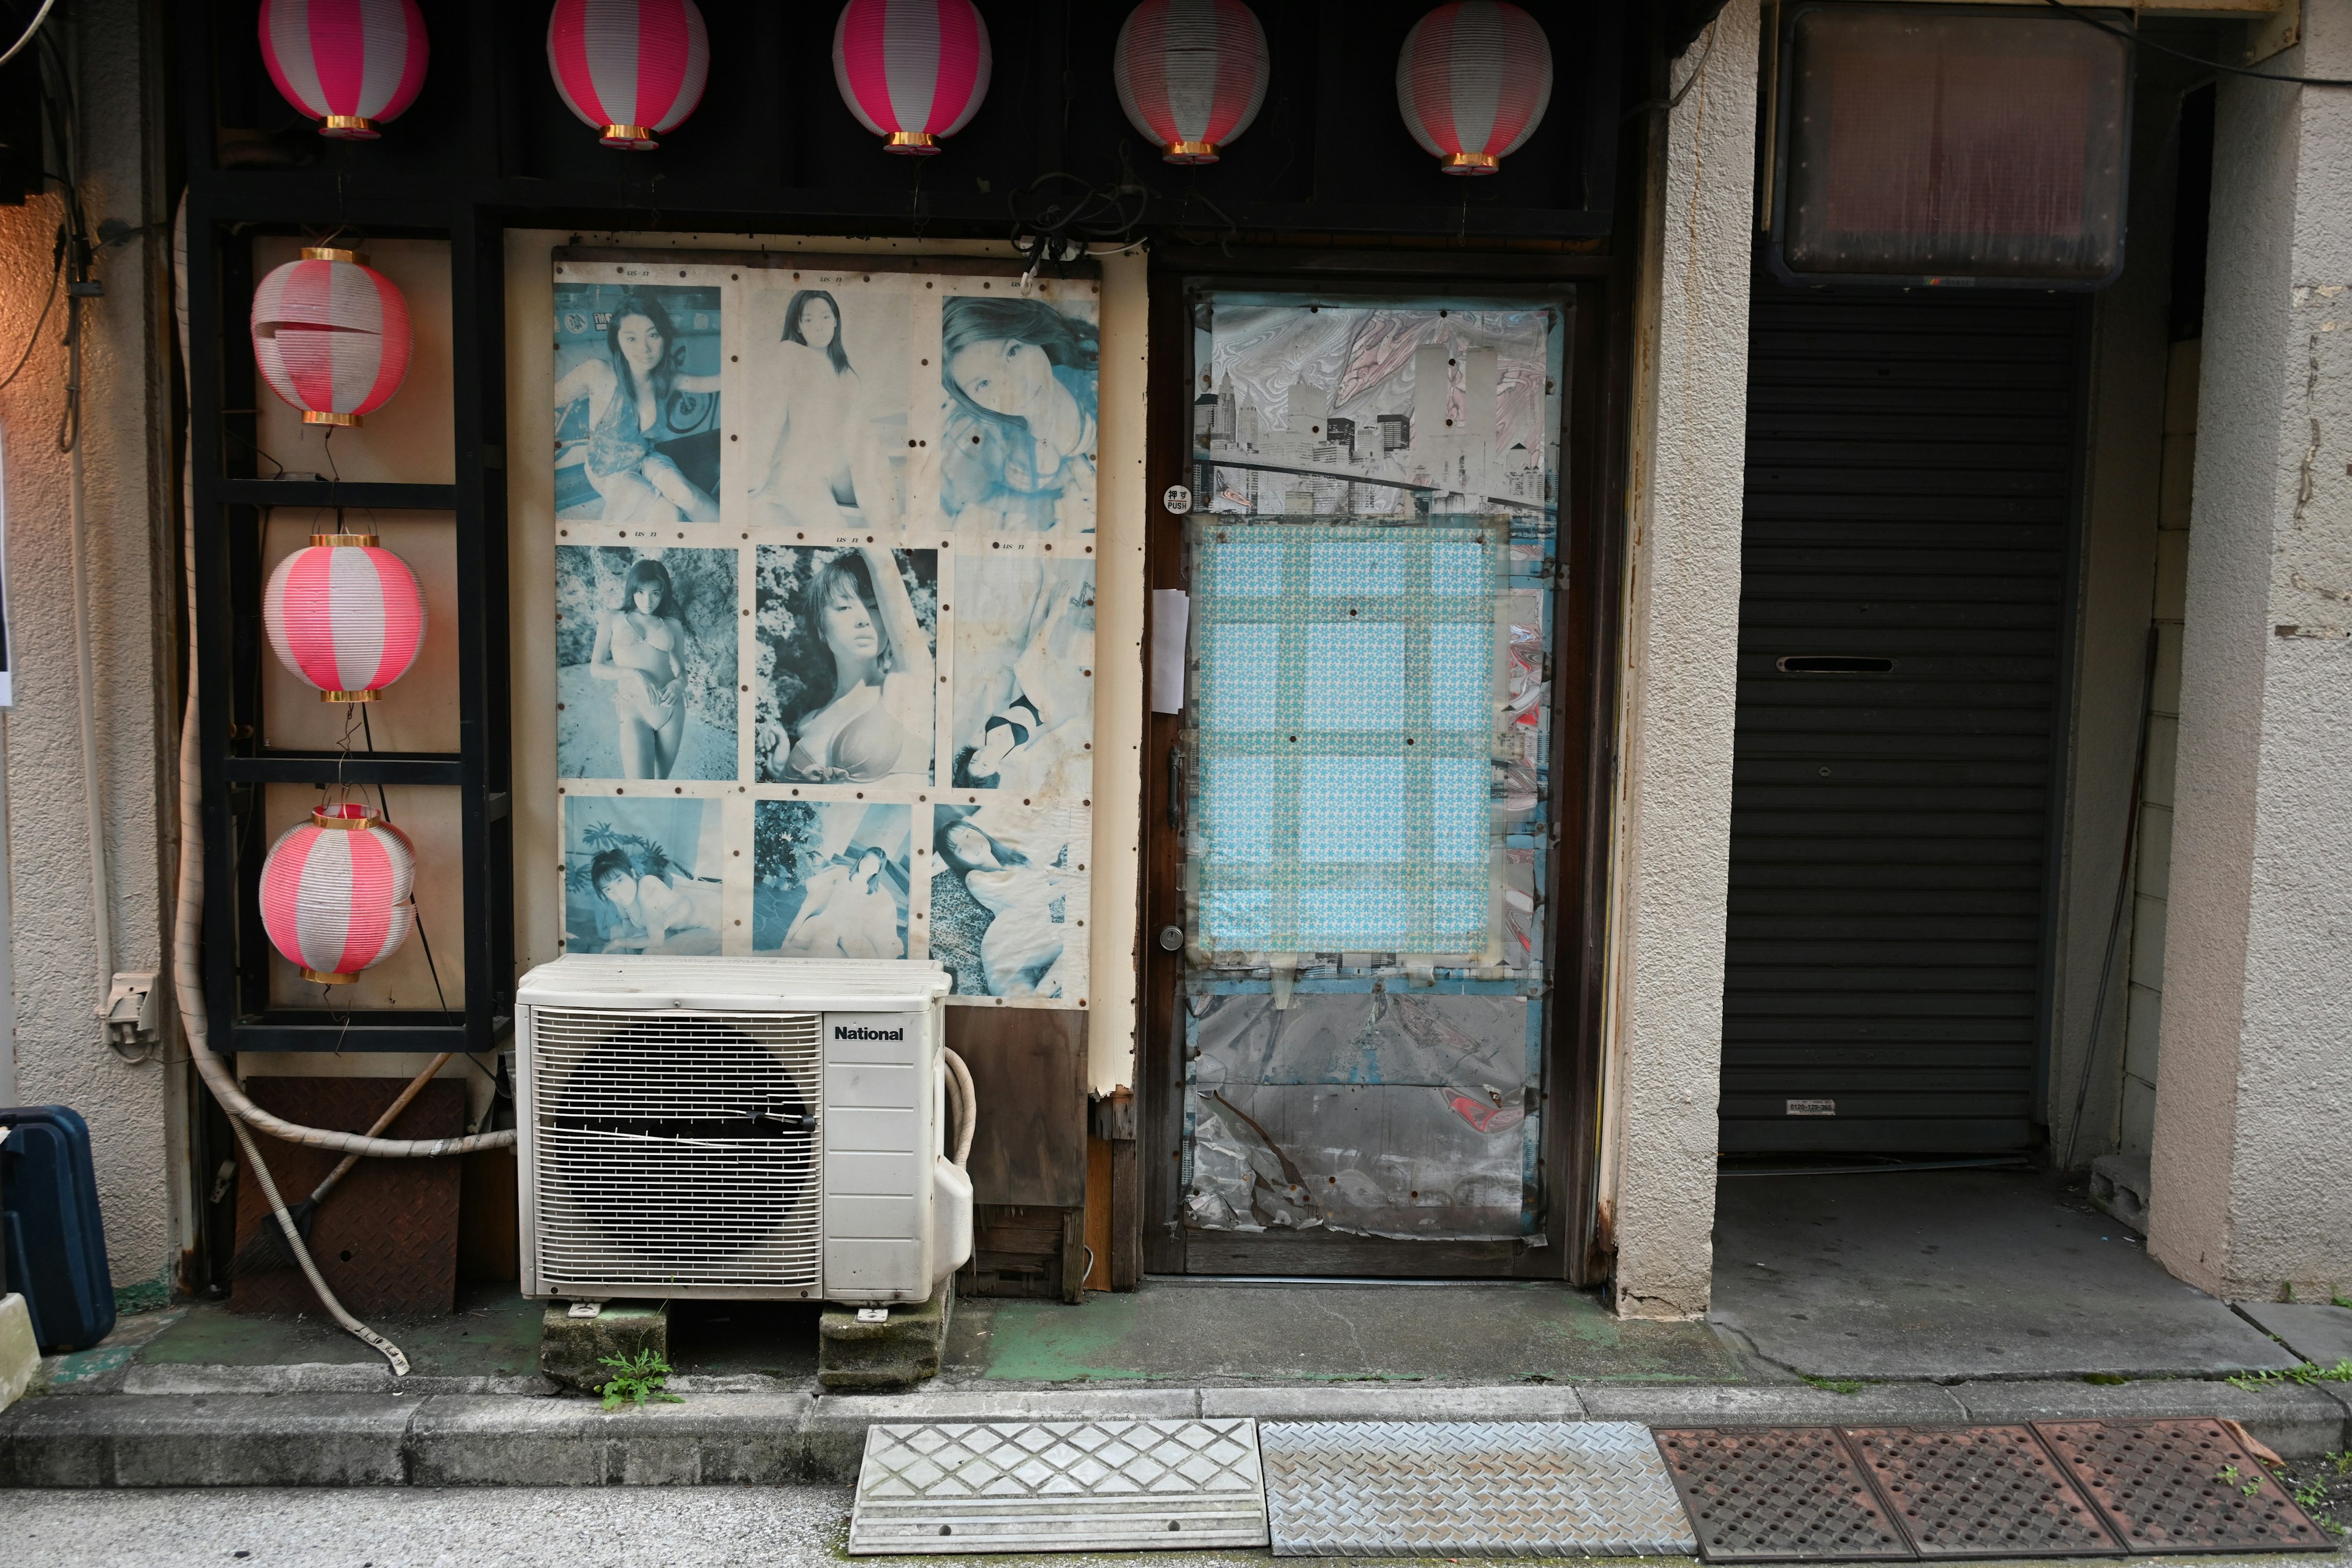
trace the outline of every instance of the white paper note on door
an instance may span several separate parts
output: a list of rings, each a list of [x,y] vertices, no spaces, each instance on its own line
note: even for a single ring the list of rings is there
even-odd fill
[[[1182,590],[1153,589],[1153,625],[1150,653],[1151,708],[1155,713],[1174,714],[1182,712],[1185,698],[1185,668],[1189,633],[1189,595]]]

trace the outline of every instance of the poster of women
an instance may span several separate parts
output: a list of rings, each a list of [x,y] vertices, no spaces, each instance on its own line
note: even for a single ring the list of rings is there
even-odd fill
[[[745,500],[740,511],[730,503],[728,514],[753,526],[785,527],[810,537],[829,538],[852,531],[898,528],[905,510],[910,457],[908,371],[911,363],[908,276],[813,272],[764,279],[766,287],[743,291],[730,318],[739,393],[740,477],[731,481]]]
[[[559,546],[556,551],[557,764],[559,776],[571,779],[732,780],[737,776],[738,555],[733,550],[679,547],[642,551],[625,546]]]
[[[559,519],[625,522],[717,521],[722,431],[719,392],[722,357],[720,293],[718,288],[558,282],[554,289],[556,505]]]
[[[895,780],[909,784],[928,784],[932,776],[939,606],[937,551],[897,551],[882,545],[824,548],[762,544],[756,551],[754,755],[760,783],[862,784]]]
[[[790,957],[840,959],[895,959],[908,956],[912,810],[905,805],[762,800],[755,804],[753,823],[754,874],[752,950]]]
[[[1076,809],[986,804],[934,809],[931,895],[929,920],[930,955],[954,974],[954,994],[1011,1001],[1077,1003],[1087,998],[1088,970],[1088,813]]]
[[[720,873],[728,857],[721,830],[722,803],[711,800],[604,798],[567,795],[563,816],[564,869],[564,940],[567,952],[713,955],[721,952],[724,900]]]
[[[995,789],[1024,798],[1078,802],[1091,795],[1093,761],[1094,573],[1084,561],[992,553],[963,559],[958,568],[951,752],[954,787],[961,790]]]
[[[960,533],[1021,532],[1068,538],[1095,532],[1099,353],[1095,300],[965,294],[941,300],[940,371],[944,401],[938,485],[940,510]]]

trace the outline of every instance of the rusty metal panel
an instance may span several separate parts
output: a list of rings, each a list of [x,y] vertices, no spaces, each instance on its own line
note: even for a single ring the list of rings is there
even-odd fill
[[[1700,1555],[1708,1562],[1758,1563],[1909,1559],[1915,1553],[1835,1428],[1790,1428],[1658,1429],[1654,1435],[1698,1539]]]
[[[2064,1422],[2036,1425],[2077,1482],[2107,1516],[2128,1549],[2146,1552],[2333,1551],[2335,1542],[2217,1420],[2191,1419],[2136,1422]]]
[[[2112,1532],[2027,1426],[2006,1426],[1845,1429],[1844,1435],[1922,1559],[2113,1554],[2122,1550]]]
[[[331,1289],[355,1314],[445,1314],[454,1310],[457,1278],[460,1169],[458,1160],[362,1159],[319,1205],[309,1247]],[[247,1091],[258,1106],[295,1123],[333,1131],[364,1133],[409,1080],[392,1078],[333,1079],[257,1076],[247,1079]],[[306,1278],[290,1263],[240,1274],[233,1281],[230,1307],[238,1313],[316,1312],[320,1303]],[[394,1139],[436,1139],[465,1132],[465,1085],[443,1078],[429,1084],[383,1134]],[[334,1152],[291,1145],[256,1131],[255,1137],[281,1195],[289,1205],[307,1196],[341,1157]],[[241,1248],[259,1226],[277,1225],[257,1182],[240,1162],[236,1235]]]

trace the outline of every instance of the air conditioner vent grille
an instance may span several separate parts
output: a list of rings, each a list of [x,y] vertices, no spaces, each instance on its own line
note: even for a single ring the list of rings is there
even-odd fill
[[[530,1060],[536,1191],[535,1238],[541,1279],[548,1291],[611,1287],[816,1289],[821,1252],[817,1173],[821,1065],[818,1015],[539,1008],[533,1014]]]

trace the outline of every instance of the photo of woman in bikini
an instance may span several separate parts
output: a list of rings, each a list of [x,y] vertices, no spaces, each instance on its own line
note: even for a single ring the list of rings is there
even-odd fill
[[[722,950],[723,890],[716,874],[727,857],[720,840],[721,808],[718,801],[609,799],[573,795],[564,803],[565,947],[572,952],[717,954]]]
[[[760,783],[864,784],[887,779],[926,784],[931,777],[937,622],[937,552],[881,547],[830,548],[761,545],[756,555],[759,675],[754,752]]]
[[[626,547],[560,546],[556,552],[558,604],[558,773],[560,777],[589,779],[731,779],[736,777],[736,551],[682,548],[641,552]]]
[[[559,518],[621,522],[716,522],[719,450],[719,313],[716,289],[648,287],[623,291],[604,285],[566,285],[556,289],[557,374],[552,401],[556,422],[556,501]]]
[[[1072,535],[1095,531],[1099,338],[1096,325],[1041,300],[957,296],[941,301],[941,382],[946,402],[940,463],[940,510],[962,531],[1056,531]]]
[[[953,973],[955,994],[1071,1003],[1084,999],[1087,991],[1088,815],[1081,811],[1035,809],[986,804],[935,808],[929,937],[931,955]]]

